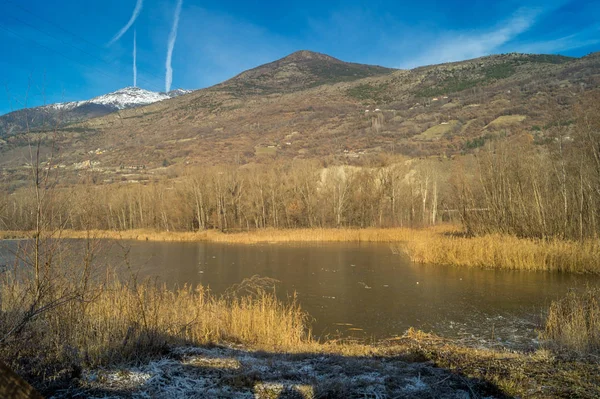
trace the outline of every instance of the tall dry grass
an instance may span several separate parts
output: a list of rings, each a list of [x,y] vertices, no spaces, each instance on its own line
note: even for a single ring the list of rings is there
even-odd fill
[[[34,319],[10,341],[0,347],[0,357],[12,361],[16,355],[34,359],[42,357],[48,363],[62,364],[66,362],[91,366],[101,364],[108,364],[135,359],[161,351],[168,345],[181,345],[186,344],[201,345],[229,342],[244,344],[248,347],[281,350],[310,346],[313,341],[307,327],[307,317],[296,302],[282,303],[272,293],[262,292],[254,296],[236,297],[216,297],[201,287],[195,288],[187,287],[174,291],[150,282],[125,284],[114,280],[111,284],[91,285],[86,289],[87,297],[83,300],[73,300],[41,314]],[[0,286],[0,333],[4,333],[23,312],[27,312],[25,286],[14,284],[10,287]]]
[[[208,230],[197,232],[171,232],[141,229],[120,231],[92,230],[88,231],[68,230],[61,231],[61,238],[77,238],[86,239],[90,237],[101,238],[152,241],[168,241],[191,242],[203,241],[245,244],[268,243],[305,242],[403,242],[418,239],[421,235],[439,234],[458,231],[457,227],[453,225],[440,225],[424,229],[398,228],[376,228],[358,229],[342,228],[338,229],[330,228],[323,229],[319,228],[307,229],[263,229],[247,231],[225,233],[215,230]],[[25,232],[4,231],[2,235],[6,238],[21,237],[29,237],[31,233]]]
[[[583,242],[579,242],[560,240],[548,240],[526,239],[505,235],[488,235],[481,237],[464,237],[432,233],[420,235],[418,240],[407,241],[405,249],[414,262],[459,266],[513,270],[546,271],[585,273],[600,273],[600,242],[591,240]]]
[[[566,297],[551,304],[542,337],[557,349],[565,349],[583,354],[600,353],[600,289],[587,289],[582,295],[571,291]]]

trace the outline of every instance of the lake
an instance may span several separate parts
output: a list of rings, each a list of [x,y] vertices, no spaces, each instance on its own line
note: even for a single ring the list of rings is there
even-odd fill
[[[127,241],[105,241],[100,254],[100,262],[122,267],[126,262],[143,277],[154,277],[171,287],[202,284],[218,294],[246,278],[256,275],[278,279],[277,293],[283,300],[295,292],[301,305],[314,319],[312,325],[313,334],[320,337],[356,337],[371,340],[402,335],[410,326],[447,337],[460,338],[472,343],[520,348],[531,347],[535,342],[543,313],[553,299],[563,296],[571,289],[583,289],[587,285],[599,285],[598,277],[554,273],[486,270],[414,264],[404,255],[394,253],[388,244],[372,243],[271,244],[243,245],[201,242],[188,243]],[[10,256],[5,247],[0,258],[5,264]]]

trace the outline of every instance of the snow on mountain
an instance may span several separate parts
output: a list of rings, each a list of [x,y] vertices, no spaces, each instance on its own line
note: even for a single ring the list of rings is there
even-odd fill
[[[68,111],[86,103],[87,102],[81,101],[77,101],[79,102],[73,102],[57,103],[39,107],[40,109],[47,110]]]
[[[114,92],[91,99],[88,103],[96,104],[100,104],[114,107],[118,109],[122,109],[145,105],[172,98],[167,94],[154,92],[135,87],[126,87],[126,88],[118,90]]]
[[[135,87],[127,87],[108,94],[96,97],[90,100],[59,103],[14,111],[5,115],[0,115],[0,138],[6,134],[33,129],[40,129],[54,127],[72,123],[84,121],[91,118],[103,116],[119,110],[147,105],[190,93],[188,90],[178,89],[166,93],[154,92]]]
[[[90,100],[53,104],[43,107],[47,109],[66,111],[72,110],[78,107],[90,104],[97,105],[103,105],[118,110],[137,107],[150,104],[186,94],[191,93],[189,90],[178,89],[165,93],[154,92],[136,87],[127,87],[117,91],[96,97]]]

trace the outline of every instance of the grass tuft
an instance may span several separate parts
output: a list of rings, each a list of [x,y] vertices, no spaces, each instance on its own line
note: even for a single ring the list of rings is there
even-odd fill
[[[554,349],[565,350],[582,354],[600,354],[600,288],[589,289],[582,294],[570,293],[564,298],[551,304],[542,337],[547,340]]]
[[[464,237],[438,234],[420,235],[419,239],[407,242],[406,249],[413,262],[421,263],[442,264],[458,266],[512,270],[545,271],[583,273],[600,273],[600,242],[593,240],[582,242],[559,240],[524,239],[512,236],[495,234],[478,237]]]

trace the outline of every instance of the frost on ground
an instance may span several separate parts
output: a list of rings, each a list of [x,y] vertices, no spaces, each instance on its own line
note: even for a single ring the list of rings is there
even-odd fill
[[[110,399],[119,398],[250,398],[262,399],[293,398],[452,398],[492,397],[493,389],[480,381],[472,380],[426,363],[411,363],[395,358],[356,357],[316,354],[277,354],[247,351],[228,347],[202,348],[174,348],[168,356],[137,367],[126,367],[86,372],[77,385],[55,394],[56,399],[77,397]]]

